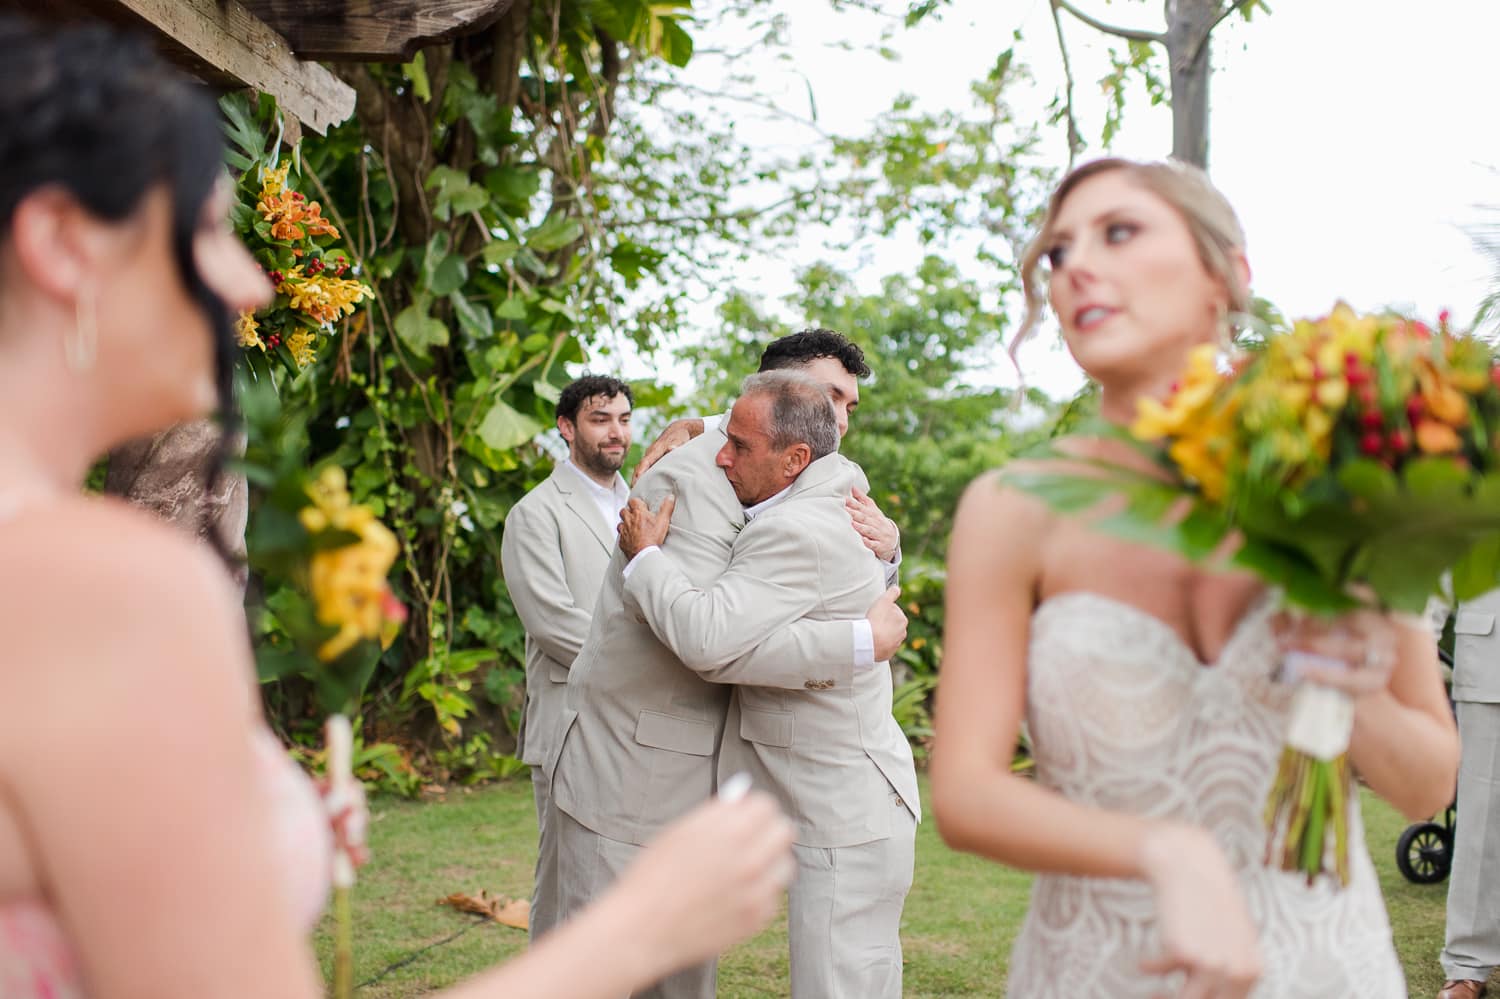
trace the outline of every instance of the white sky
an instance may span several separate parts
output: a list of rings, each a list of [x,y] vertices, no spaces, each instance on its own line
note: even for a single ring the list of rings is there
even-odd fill
[[[1466,321],[1485,293],[1490,266],[1474,248],[1464,228],[1500,220],[1481,206],[1500,203],[1500,135],[1492,108],[1500,7],[1494,0],[1430,0],[1419,7],[1404,0],[1272,0],[1272,14],[1226,21],[1215,34],[1209,169],[1247,227],[1254,290],[1294,316],[1324,312],[1339,297],[1360,309],[1399,304],[1432,316],[1444,306]],[[862,50],[891,19],[858,12],[833,13],[824,0],[781,0],[789,22],[792,62],[766,57],[734,68],[754,72],[757,89],[790,110],[807,115],[810,85],[820,122],[844,135],[857,134],[901,92],[914,94],[923,108],[969,107],[969,83],[985,74],[1018,29],[1024,34],[1015,51],[1037,79],[1032,93],[1014,93],[1012,103],[1042,116],[1041,108],[1060,87],[1063,73],[1046,0],[957,0],[914,30],[898,30],[889,43],[902,57],[895,64]],[[887,273],[910,268],[924,253],[914,239],[895,237],[851,257],[835,257],[814,242],[736,271],[735,282],[772,302],[790,290],[796,266],[827,258],[854,269],[862,289],[872,292]],[[1064,17],[1089,155],[1097,155],[1102,112],[1096,81],[1109,69],[1102,35]],[[1170,151],[1170,110],[1150,107],[1143,97],[1130,106],[1110,153],[1155,159]],[[1022,353],[1028,382],[1061,395],[1081,384],[1071,363],[1048,335]],[[1078,6],[1107,21],[1158,31],[1162,15],[1158,0],[1074,0]],[[742,140],[783,148],[808,141],[805,129],[747,111],[734,122]],[[687,67],[689,80],[711,88],[718,84],[723,62],[706,55]],[[694,33],[699,47],[739,47],[745,39],[716,36],[704,26]],[[1047,142],[1050,157],[1060,168],[1067,158],[1060,128]],[[652,369],[680,383],[684,372],[657,364]],[[1014,381],[1006,364],[990,368],[996,381]],[[893,16],[905,12],[907,0],[887,0]]]

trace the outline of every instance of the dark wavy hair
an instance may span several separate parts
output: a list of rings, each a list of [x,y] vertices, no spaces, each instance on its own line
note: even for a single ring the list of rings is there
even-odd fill
[[[45,186],[60,186],[91,214],[104,221],[118,224],[136,213],[148,192],[164,184],[171,200],[171,242],[179,277],[207,319],[214,338],[215,373],[223,425],[219,449],[202,473],[206,489],[215,488],[236,428],[232,396],[235,349],[230,311],[199,275],[193,255],[194,233],[225,164],[218,108],[207,90],[164,62],[144,39],[101,25],[49,27],[12,15],[0,16],[0,241],[8,239],[17,206],[31,193]],[[224,554],[217,531],[208,531],[209,540]]]
[[[766,347],[761,358],[758,371],[762,372],[802,366],[825,357],[839,361],[846,371],[858,378],[868,377],[872,373],[861,348],[842,334],[826,328],[811,328],[779,338]]]
[[[578,411],[587,400],[597,397],[611,399],[622,394],[633,408],[633,393],[629,385],[618,378],[600,375],[585,374],[572,382],[561,391],[556,406],[555,414],[557,418],[564,418],[576,424]]]

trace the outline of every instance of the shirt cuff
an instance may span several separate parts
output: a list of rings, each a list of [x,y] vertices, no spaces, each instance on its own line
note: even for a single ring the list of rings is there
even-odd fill
[[[639,561],[650,553],[660,551],[659,546],[653,545],[648,545],[639,551],[626,565],[622,571],[623,578],[628,580],[631,574]],[[864,623],[868,626],[868,620]]]
[[[875,659],[873,629],[868,619],[859,619],[851,622],[853,627],[853,664],[856,669],[866,669],[875,666]]]
[[[887,560],[883,560],[883,564],[892,567],[899,567],[902,560],[902,552],[899,543],[891,558]]]
[[[713,415],[704,416],[701,418],[705,434],[717,430],[724,419],[724,414],[715,414]]]

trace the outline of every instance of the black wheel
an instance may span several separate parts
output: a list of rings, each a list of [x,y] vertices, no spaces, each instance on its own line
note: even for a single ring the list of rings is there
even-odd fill
[[[1447,878],[1451,869],[1452,855],[1452,832],[1437,823],[1428,822],[1410,826],[1403,831],[1396,846],[1396,862],[1399,870],[1408,881],[1418,884],[1436,884]]]

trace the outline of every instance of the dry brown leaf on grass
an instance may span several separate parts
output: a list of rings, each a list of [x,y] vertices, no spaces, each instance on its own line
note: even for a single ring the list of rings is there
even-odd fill
[[[529,901],[524,899],[511,899],[505,896],[492,896],[482,888],[477,894],[454,893],[438,901],[437,905],[446,905],[461,911],[483,916],[503,925],[523,930],[529,929]]]

